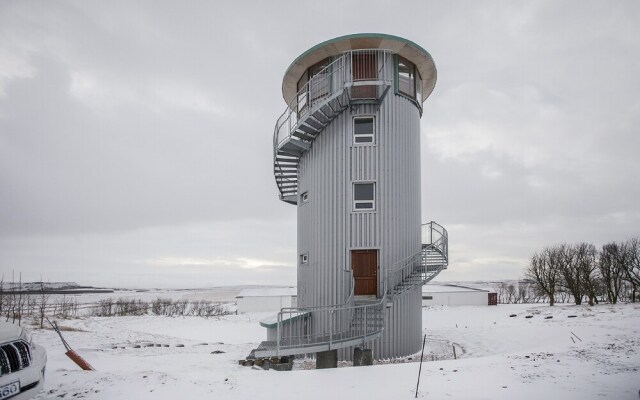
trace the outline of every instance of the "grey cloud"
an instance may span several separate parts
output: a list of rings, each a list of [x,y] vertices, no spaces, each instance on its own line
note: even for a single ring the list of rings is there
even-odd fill
[[[407,37],[431,51],[438,68],[438,84],[425,105],[422,142],[423,218],[450,226],[452,266],[441,279],[518,277],[532,250],[555,241],[587,240],[599,243],[638,234],[640,187],[639,135],[640,103],[634,89],[640,86],[640,5],[636,2],[411,2],[391,5],[384,1],[299,4],[293,0],[273,3],[167,2],[68,2],[5,2],[0,5],[0,269],[5,276],[16,269],[35,279],[76,280],[91,284],[127,282],[150,286],[295,282],[295,208],[279,202],[272,174],[271,134],[276,119],[285,107],[280,93],[281,77],[293,58],[320,41],[348,33],[381,31]],[[228,262],[237,259],[265,260],[261,268],[249,269]]]

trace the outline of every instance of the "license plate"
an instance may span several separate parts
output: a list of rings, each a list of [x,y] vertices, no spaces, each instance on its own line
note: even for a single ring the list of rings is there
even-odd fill
[[[20,391],[20,385],[19,381],[17,381],[4,385],[0,387],[0,399],[3,399],[8,398],[19,393]]]

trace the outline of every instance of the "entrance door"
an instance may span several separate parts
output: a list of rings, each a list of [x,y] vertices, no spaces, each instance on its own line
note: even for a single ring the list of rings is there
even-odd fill
[[[355,282],[354,295],[377,295],[377,276],[378,250],[352,250],[351,255],[351,262],[353,274]]]
[[[354,82],[357,85],[358,81],[366,81],[377,80],[377,65],[376,54],[372,53],[354,53],[352,56],[352,74]],[[363,86],[353,86],[351,96],[355,99],[376,99],[376,86],[368,85]]]

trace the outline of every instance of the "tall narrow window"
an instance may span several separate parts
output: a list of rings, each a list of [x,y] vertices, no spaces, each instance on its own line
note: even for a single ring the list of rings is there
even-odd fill
[[[331,57],[328,57],[313,65],[304,72],[297,84],[298,95],[297,96],[297,112],[300,114],[304,112],[310,103],[312,103],[327,96],[330,92],[331,88],[331,70],[325,68],[329,66],[331,62]]]
[[[398,91],[412,98],[416,98],[415,83],[415,65],[409,61],[402,57],[398,56]]]
[[[353,201],[355,210],[373,210],[375,207],[375,183],[354,183],[353,188]]]
[[[372,81],[378,79],[377,72],[377,58],[376,53],[366,50],[360,50],[352,52],[351,68],[354,85],[351,93],[352,99],[376,99],[376,85],[363,85],[364,81]]]
[[[375,123],[375,118],[372,116],[366,116],[364,117],[358,117],[354,118],[354,125],[353,129],[354,139],[354,143],[374,143]]]
[[[421,107],[422,104],[423,98],[423,82],[421,76],[419,72],[416,67],[416,85],[415,83],[416,91],[416,99],[418,103]]]
[[[330,70],[326,68],[331,64],[331,58],[329,57],[311,66],[308,70],[309,82],[309,100],[312,102],[325,97],[329,94],[330,90],[331,78]]]

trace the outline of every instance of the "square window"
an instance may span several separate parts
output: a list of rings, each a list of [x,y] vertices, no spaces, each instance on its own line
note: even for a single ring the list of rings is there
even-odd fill
[[[303,204],[308,202],[308,192],[305,192],[300,195],[300,203]]]
[[[303,264],[307,264],[308,262],[308,254],[305,253],[300,255],[300,263]]]
[[[375,123],[375,118],[372,116],[367,116],[365,117],[358,117],[354,118],[353,132],[354,136],[354,143],[374,143]]]
[[[353,202],[355,210],[373,210],[375,207],[375,183],[354,183],[353,188]]]

